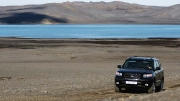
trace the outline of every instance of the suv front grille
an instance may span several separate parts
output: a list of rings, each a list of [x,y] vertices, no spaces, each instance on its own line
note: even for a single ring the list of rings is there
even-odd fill
[[[129,73],[125,73],[124,78],[127,79],[140,79],[141,74],[135,74]]]

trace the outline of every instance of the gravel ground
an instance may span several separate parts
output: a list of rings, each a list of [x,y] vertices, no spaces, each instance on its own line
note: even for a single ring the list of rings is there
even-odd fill
[[[101,101],[99,100],[108,101],[137,101],[141,100],[158,101],[166,101],[170,99],[174,101],[178,100],[178,96],[180,84],[180,67],[179,69],[180,61],[179,62],[180,54],[180,48],[178,47],[150,46],[152,45],[118,45],[116,44],[108,45],[85,43],[64,43],[63,42],[64,46],[49,47],[36,47],[29,49],[20,48],[8,47],[0,49],[0,91],[0,100],[3,101],[45,101],[60,101],[58,100],[67,101],[93,101]],[[148,56],[155,56],[160,59],[161,62],[165,71],[165,87],[163,92],[153,94],[139,93],[134,92],[134,91],[126,93],[118,93],[114,92],[114,75],[118,64],[122,64],[126,58],[133,55]]]

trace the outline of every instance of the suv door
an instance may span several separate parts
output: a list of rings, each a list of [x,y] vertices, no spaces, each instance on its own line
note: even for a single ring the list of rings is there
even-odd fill
[[[161,83],[161,66],[159,61],[157,60],[155,60],[155,73],[156,77],[155,75],[156,82],[156,86],[159,86]],[[160,70],[157,70],[157,68],[160,68]]]

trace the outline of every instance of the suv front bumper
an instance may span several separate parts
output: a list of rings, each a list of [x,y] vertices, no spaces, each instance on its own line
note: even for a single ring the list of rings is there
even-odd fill
[[[154,82],[153,78],[141,79],[126,79],[119,77],[115,77],[115,85],[120,88],[150,88],[151,87],[153,82]],[[132,82],[138,82],[135,84],[128,84],[127,81]]]

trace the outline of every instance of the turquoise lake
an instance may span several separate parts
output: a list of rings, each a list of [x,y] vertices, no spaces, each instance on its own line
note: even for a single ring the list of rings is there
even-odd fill
[[[67,24],[63,25],[0,25],[0,37],[10,37],[29,38],[180,38],[180,25],[135,25],[111,24],[97,24],[99,25],[93,24],[76,25],[70,24]]]

